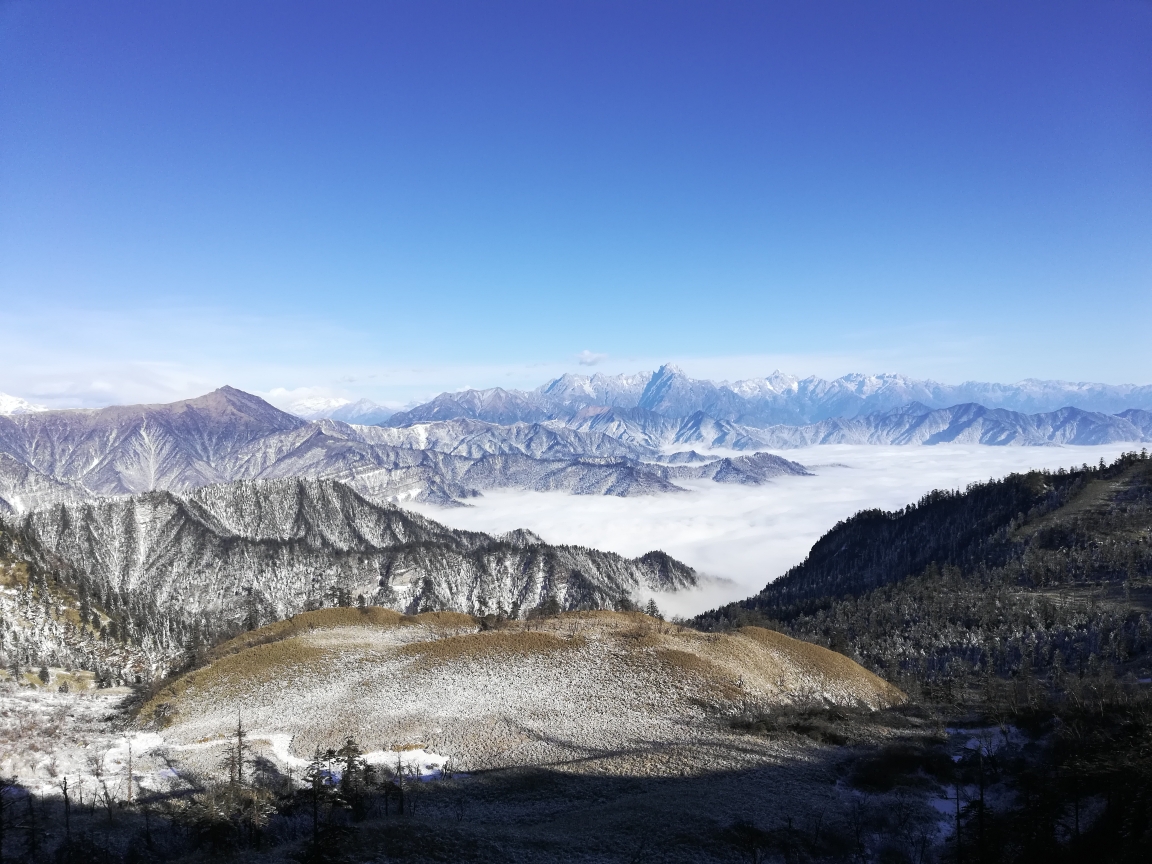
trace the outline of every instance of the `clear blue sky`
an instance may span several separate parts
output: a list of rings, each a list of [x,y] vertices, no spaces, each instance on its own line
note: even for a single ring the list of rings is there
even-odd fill
[[[0,390],[63,405],[165,397],[227,383],[253,390],[306,388],[399,401],[450,386],[538,383],[588,351],[606,355],[601,370],[638,369],[669,358],[702,375],[892,371],[947,380],[1038,377],[1152,383],[1152,4],[1146,0],[903,2],[342,2],[0,0]]]

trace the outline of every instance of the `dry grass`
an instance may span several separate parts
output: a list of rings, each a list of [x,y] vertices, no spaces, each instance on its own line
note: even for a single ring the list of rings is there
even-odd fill
[[[328,652],[299,638],[284,638],[279,641],[259,644],[222,657],[209,665],[185,674],[163,687],[140,708],[137,717],[142,722],[165,726],[172,722],[175,715],[175,707],[182,699],[191,698],[191,691],[201,692],[213,691],[213,698],[228,697],[241,694],[255,681],[266,680],[274,676],[287,676],[326,658]]]
[[[0,566],[0,586],[22,589],[27,589],[29,582],[28,565],[22,562],[10,562],[4,566]]]
[[[526,656],[538,656],[583,647],[584,641],[581,637],[561,638],[549,632],[500,630],[454,636],[430,642],[423,642],[404,646],[399,650],[402,655],[416,658],[418,668],[429,669],[436,666],[470,660],[497,658],[501,655]]]
[[[477,627],[475,620],[471,615],[453,612],[433,612],[410,616],[382,607],[373,606],[362,609],[349,607],[328,608],[299,614],[290,618],[247,632],[212,649],[206,659],[212,662],[257,646],[283,641],[315,630],[351,627],[377,627],[386,628],[423,625],[438,630],[451,630]]]
[[[692,652],[675,649],[661,648],[656,650],[655,654],[658,659],[677,670],[706,677],[714,677],[722,674],[722,670],[712,662]]]
[[[448,629],[473,628],[478,626],[475,618],[469,614],[447,611],[421,613],[414,616],[405,616],[412,622],[435,628]]]
[[[62,670],[53,670],[52,685],[57,688],[66,683],[71,692],[91,690],[94,685],[94,673],[80,670],[69,672]]]
[[[721,700],[738,700],[744,694],[723,668],[708,658],[689,651],[670,648],[659,648],[654,652],[656,659],[666,666],[674,678],[682,679],[688,676],[695,679],[695,683],[708,691],[710,695]]]
[[[352,608],[339,607],[303,613],[244,634],[218,646],[209,652],[207,665],[182,675],[162,688],[140,708],[138,720],[166,727],[176,716],[176,705],[192,691],[212,691],[215,697],[232,695],[252,683],[279,677],[287,681],[326,660],[331,660],[331,651],[304,638],[318,631],[342,631],[363,628],[423,627],[438,634],[476,627],[475,620],[469,615],[451,612],[438,612],[409,616],[382,607]],[[450,638],[421,644],[435,647],[459,637]]]
[[[227,656],[236,654],[256,646],[282,641],[318,629],[354,626],[392,627],[415,623],[417,619],[382,607],[368,607],[364,609],[339,607],[306,612],[242,634],[213,648],[207,655],[207,661],[213,662]]]
[[[803,671],[814,677],[850,682],[867,689],[875,689],[880,697],[895,705],[907,701],[906,694],[842,654],[823,647],[789,637],[778,632],[758,627],[746,627],[738,630],[737,634],[775,651],[783,653]]]
[[[755,627],[735,634],[707,634],[676,627],[638,613],[596,612],[571,613],[480,631],[470,617],[441,613],[407,617],[383,611],[327,610],[297,617],[231,643],[231,653],[167,686],[143,707],[139,719],[168,727],[164,737],[187,743],[227,732],[240,710],[254,733],[288,735],[293,754],[301,755],[351,735],[368,749],[421,748],[450,756],[475,770],[520,765],[564,765],[582,773],[606,770],[673,775],[742,765],[767,757],[748,750],[747,739],[718,722],[752,700],[774,705],[801,702],[810,694],[836,704],[873,706],[897,692],[846,657]],[[215,770],[207,750],[185,753],[205,770]]]

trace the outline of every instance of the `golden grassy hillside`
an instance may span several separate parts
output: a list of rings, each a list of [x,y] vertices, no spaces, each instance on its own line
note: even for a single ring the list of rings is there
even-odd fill
[[[564,765],[576,770],[684,773],[764,755],[749,754],[748,740],[728,731],[721,718],[749,702],[815,700],[878,707],[903,700],[901,692],[842,655],[757,627],[720,635],[683,629],[638,613],[585,612],[480,632],[469,616],[440,613],[407,617],[384,609],[330,609],[298,616],[245,635],[214,650],[212,663],[171,683],[141,709],[140,722],[162,728],[165,740],[184,745],[221,740],[235,725],[238,712],[257,738],[291,737],[291,751],[298,758],[352,736],[367,750],[390,750],[418,744],[448,757],[465,770],[522,765]]]

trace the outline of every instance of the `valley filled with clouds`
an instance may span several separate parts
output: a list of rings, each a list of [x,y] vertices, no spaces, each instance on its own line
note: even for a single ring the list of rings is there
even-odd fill
[[[914,502],[930,490],[963,488],[971,483],[1031,469],[1053,470],[1112,460],[1135,446],[1123,443],[1098,446],[1068,447],[992,447],[976,445],[901,446],[827,445],[783,452],[783,456],[806,465],[815,476],[781,476],[762,486],[679,481],[688,491],[678,494],[626,497],[491,489],[464,507],[444,508],[427,503],[406,506],[451,527],[495,533],[526,527],[551,543],[584,545],[633,557],[658,548],[716,580],[700,588],[658,598],[669,614],[690,615],[755,593],[804,558],[812,544],[839,521],[867,508],[895,509]]]

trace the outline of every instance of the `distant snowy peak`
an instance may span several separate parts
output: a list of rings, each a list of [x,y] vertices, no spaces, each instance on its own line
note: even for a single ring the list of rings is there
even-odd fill
[[[344,398],[334,397],[315,396],[298,399],[284,405],[285,409],[297,416],[308,420],[327,419],[331,417],[332,412],[350,404],[352,400]]]
[[[292,413],[304,419],[313,421],[330,419],[357,425],[377,425],[385,422],[396,412],[392,409],[368,399],[352,400],[335,397],[311,397],[293,402],[289,408]]]
[[[369,399],[362,399],[354,402],[347,399],[331,399],[322,396],[321,399],[309,399],[294,403],[290,410],[298,417],[302,417],[306,420],[338,420],[342,423],[348,423],[364,426],[372,426],[382,423],[394,414],[394,410]]]
[[[22,398],[3,393],[0,393],[0,415],[19,415],[40,412],[48,410],[47,407],[31,403]]]
[[[520,422],[535,423],[551,418],[549,412],[541,405],[531,399],[532,395],[500,388],[492,388],[485,390],[469,390],[441,394],[431,401],[407,411],[397,412],[387,421],[390,426],[404,426],[416,423],[462,419],[472,419],[504,425]]]
[[[971,403],[1028,414],[1053,412],[1067,406],[1111,415],[1129,408],[1152,409],[1152,386],[1118,385],[1029,380],[1010,385],[975,382],[951,385],[899,375],[852,373],[830,381],[813,376],[802,379],[777,371],[766,377],[728,382],[693,379],[673,364],[666,364],[654,372],[612,376],[566,374],[529,392],[494,389],[441,394],[429,403],[392,416],[388,425],[402,426],[418,422],[467,418],[499,423],[559,421],[585,424],[593,409],[639,410],[679,420],[701,413],[715,420],[757,428],[785,425],[799,426],[838,418],[849,419],[896,410],[925,412]],[[601,417],[600,424],[622,420],[619,415]],[[634,418],[623,418],[634,426]]]
[[[395,413],[394,409],[367,399],[360,399],[337,408],[329,415],[330,419],[340,420],[347,423],[359,425],[375,425],[383,423]]]
[[[532,395],[544,404],[559,406],[597,405],[606,406],[635,407],[651,376],[650,372],[610,376],[602,374],[587,376],[567,374],[535,389]]]

